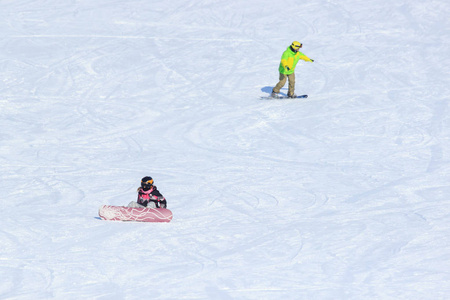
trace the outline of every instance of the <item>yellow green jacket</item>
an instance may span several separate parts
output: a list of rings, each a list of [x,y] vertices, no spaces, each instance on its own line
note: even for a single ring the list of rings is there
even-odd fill
[[[300,52],[295,52],[291,50],[290,45],[283,54],[281,58],[281,61],[279,67],[279,72],[286,75],[293,74],[295,70],[295,68],[299,60],[301,59],[305,61],[309,61],[312,62],[312,60],[302,53]],[[286,68],[288,66],[289,70]]]

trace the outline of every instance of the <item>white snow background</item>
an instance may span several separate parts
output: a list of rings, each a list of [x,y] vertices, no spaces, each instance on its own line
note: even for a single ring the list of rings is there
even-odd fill
[[[450,299],[450,51],[450,2],[442,0],[359,1],[355,0],[272,1],[202,0],[189,1],[103,0],[0,0],[0,161],[1,165],[0,200],[0,299],[443,299]],[[126,205],[135,198],[141,177],[151,175],[175,216],[170,224],[101,221],[97,210],[103,204]],[[309,99],[285,100],[261,100],[278,81],[278,65],[282,53],[294,39],[304,43],[302,51],[316,62],[298,62],[296,94],[309,94]]]

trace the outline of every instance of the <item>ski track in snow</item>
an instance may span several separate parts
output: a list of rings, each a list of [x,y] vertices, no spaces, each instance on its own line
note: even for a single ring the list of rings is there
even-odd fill
[[[24,0],[0,2],[0,73],[0,128],[1,196],[0,237],[0,299],[433,299],[446,299],[450,293],[449,185],[449,78],[448,37],[450,5],[444,1],[377,1],[362,3],[355,1],[314,1],[309,3],[260,1],[116,1],[70,2]],[[125,205],[134,200],[140,177],[152,175],[175,216],[170,224],[156,224],[100,221],[96,214],[100,204]],[[308,99],[259,101],[276,84],[279,57],[293,39],[304,43],[303,52],[315,60],[314,64],[300,61],[296,74],[296,93],[309,95]]]

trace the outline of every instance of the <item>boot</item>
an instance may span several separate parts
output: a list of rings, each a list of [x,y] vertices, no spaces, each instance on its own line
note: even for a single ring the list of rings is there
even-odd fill
[[[271,97],[273,98],[277,98],[278,97],[278,93],[275,93],[272,89]]]

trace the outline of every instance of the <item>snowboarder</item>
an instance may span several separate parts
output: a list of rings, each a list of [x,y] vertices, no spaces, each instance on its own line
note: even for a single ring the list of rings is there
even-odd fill
[[[300,58],[301,60],[307,61],[314,62],[314,60],[309,58],[301,52],[299,52],[299,49],[302,48],[302,42],[294,41],[286,50],[282,55],[281,60],[279,67],[279,71],[280,75],[279,77],[279,81],[273,89],[271,96],[276,98],[281,89],[285,85],[287,78],[289,82],[288,97],[293,98],[297,98],[294,92],[295,88],[295,68]]]
[[[154,181],[151,176],[144,176],[141,181],[141,186],[137,189],[138,195],[137,202],[133,201],[129,203],[128,207],[139,207],[160,208],[167,208],[167,202],[163,195],[158,191],[157,187],[153,185]]]

